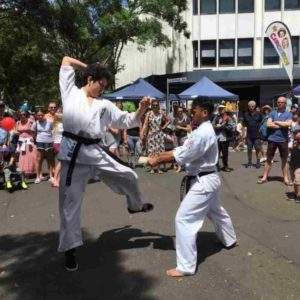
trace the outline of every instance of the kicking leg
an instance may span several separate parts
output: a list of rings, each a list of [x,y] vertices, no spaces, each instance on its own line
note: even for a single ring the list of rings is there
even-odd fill
[[[136,173],[131,169],[117,162],[111,157],[107,157],[106,163],[102,165],[95,166],[95,171],[97,175],[100,175],[103,180],[103,182],[107,185],[115,192],[126,196],[127,202],[127,206],[129,213],[141,212],[145,212],[149,211],[153,209],[153,205],[149,203],[144,203],[142,197],[138,184],[138,178]]]

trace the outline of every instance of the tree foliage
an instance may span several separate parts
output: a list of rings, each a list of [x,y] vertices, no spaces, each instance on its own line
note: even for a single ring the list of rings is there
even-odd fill
[[[115,75],[122,67],[120,63],[120,56],[125,45],[129,42],[135,42],[142,48],[148,44],[165,47],[170,46],[170,40],[164,33],[162,29],[162,22],[169,24],[177,31],[188,37],[187,25],[183,20],[181,14],[187,7],[187,0],[130,0],[126,1],[116,0],[2,0],[0,6],[0,88],[4,93],[5,99],[16,106],[25,99],[35,104],[40,104],[59,96],[57,82],[58,70],[61,59],[64,55],[73,56],[87,62],[100,61],[109,65]]]

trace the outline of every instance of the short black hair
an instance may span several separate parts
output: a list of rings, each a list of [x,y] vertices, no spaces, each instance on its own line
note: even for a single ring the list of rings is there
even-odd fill
[[[86,85],[88,82],[88,77],[91,77],[93,81],[102,80],[100,79],[105,79],[109,82],[111,81],[112,75],[110,71],[108,70],[107,66],[103,65],[99,63],[92,63],[94,64],[89,64],[86,68],[83,73],[83,85]]]
[[[197,97],[197,98],[193,100],[193,102],[192,107],[194,108],[199,107],[207,111],[209,115],[212,115],[214,111],[214,107],[212,103],[210,102],[208,97]]]

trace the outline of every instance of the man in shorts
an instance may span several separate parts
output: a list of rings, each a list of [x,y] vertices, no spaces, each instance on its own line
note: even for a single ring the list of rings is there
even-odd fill
[[[289,182],[288,171],[288,167],[287,163],[289,151],[288,148],[288,130],[291,125],[292,121],[292,114],[286,110],[287,101],[285,97],[280,96],[277,101],[277,110],[271,112],[267,122],[267,126],[269,131],[268,141],[267,156],[267,160],[265,164],[264,174],[258,181],[259,185],[267,182],[269,173],[271,169],[272,163],[275,153],[278,147],[282,162],[282,166],[283,180],[284,184],[289,186],[293,184]]]

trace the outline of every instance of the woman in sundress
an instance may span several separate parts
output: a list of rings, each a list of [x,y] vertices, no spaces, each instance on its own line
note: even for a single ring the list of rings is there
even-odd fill
[[[17,150],[16,150],[19,155],[19,167],[22,172],[27,176],[32,175],[36,173],[36,157],[37,153],[36,148],[34,141],[35,134],[33,130],[32,131],[32,126],[34,122],[29,116],[28,112],[22,111],[20,114],[20,120],[16,124],[16,131],[19,136]]]
[[[146,151],[148,156],[153,156],[165,151],[165,146],[164,133],[163,131],[169,123],[166,116],[160,109],[159,102],[156,100],[152,101],[151,110],[147,113],[142,131],[143,142],[146,144]],[[157,171],[160,175],[163,173],[160,167],[150,168],[150,173],[153,174]]]

